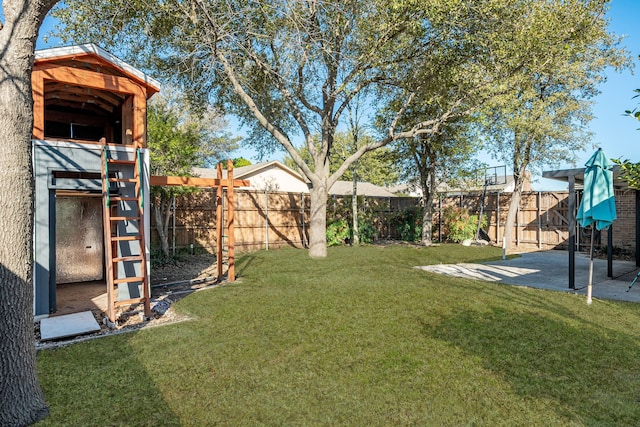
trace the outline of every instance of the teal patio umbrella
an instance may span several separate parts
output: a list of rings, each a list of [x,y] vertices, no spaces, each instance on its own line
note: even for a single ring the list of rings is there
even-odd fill
[[[584,180],[583,198],[578,209],[577,220],[583,228],[591,226],[590,260],[587,296],[587,304],[591,304],[592,297],[593,255],[594,233],[595,229],[602,230],[608,229],[616,218],[616,213],[613,184],[613,172],[610,170],[612,165],[606,157],[602,150],[598,149],[587,162],[585,171]]]

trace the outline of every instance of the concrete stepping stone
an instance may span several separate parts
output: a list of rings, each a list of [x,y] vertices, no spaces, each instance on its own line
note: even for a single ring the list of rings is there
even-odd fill
[[[100,326],[94,317],[91,310],[67,315],[45,318],[41,320],[40,331],[42,340],[50,340],[87,334],[93,332],[100,331]]]

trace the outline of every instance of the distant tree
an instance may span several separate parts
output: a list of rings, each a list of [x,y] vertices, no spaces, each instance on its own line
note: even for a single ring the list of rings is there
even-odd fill
[[[475,153],[481,147],[470,130],[471,124],[467,118],[460,118],[442,126],[439,132],[435,134],[417,136],[413,139],[403,140],[395,146],[395,156],[403,161],[403,177],[406,182],[417,184],[422,194],[422,229],[421,244],[427,246],[431,245],[433,240],[432,231],[434,201],[438,192],[438,186],[442,184],[458,187],[463,183],[468,182],[470,176],[475,174],[480,166],[479,162],[475,159]]]
[[[225,124],[222,118],[213,111],[195,112],[189,108],[185,99],[174,93],[170,92],[164,96],[157,95],[149,104],[147,115],[148,146],[150,153],[150,170],[152,175],[192,176],[193,168],[216,164],[220,159],[228,157],[229,153],[237,148],[237,139],[223,131]],[[195,188],[185,187],[169,187],[151,186],[152,203],[162,251],[165,256],[169,256],[169,238],[168,233],[172,207],[177,195],[193,192]]]
[[[234,168],[235,168],[252,165],[251,164],[253,163],[251,161],[242,157],[237,157],[239,158],[235,158],[232,160]]]
[[[33,217],[34,185],[31,158],[32,153],[33,105],[31,78],[36,40],[42,23],[47,13],[56,4],[55,0],[26,1],[22,0],[3,0],[0,12],[0,130],[0,225],[0,426],[25,426],[47,417],[48,409],[37,379],[33,327]]]
[[[629,187],[640,191],[640,163],[631,161],[627,159],[612,159],[616,164],[620,165],[621,170],[621,174],[620,178],[628,183]],[[626,110],[624,113],[640,121],[640,112],[637,107],[632,110]],[[636,98],[640,97],[640,89],[635,89],[636,95],[632,98]]]
[[[529,167],[539,167],[543,165],[554,165],[562,161],[573,161],[575,154],[583,148],[591,137],[587,127],[591,116],[591,99],[598,93],[598,86],[605,78],[605,69],[610,66],[619,69],[630,64],[627,53],[617,48],[618,40],[607,32],[608,21],[604,18],[608,1],[601,0],[575,1],[549,0],[532,4],[527,16],[536,32],[527,33],[529,47],[526,53],[541,60],[529,63],[522,68],[514,81],[514,88],[501,96],[490,99],[483,109],[485,129],[489,149],[499,158],[511,165],[515,186],[503,232],[508,247],[512,246],[512,233],[526,172]]]

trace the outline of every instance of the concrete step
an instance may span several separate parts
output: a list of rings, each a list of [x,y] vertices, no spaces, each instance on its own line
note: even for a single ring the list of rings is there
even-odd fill
[[[82,312],[65,315],[46,318],[41,320],[40,331],[42,340],[50,340],[81,335],[90,333],[100,331],[100,326],[94,317],[91,311]]]

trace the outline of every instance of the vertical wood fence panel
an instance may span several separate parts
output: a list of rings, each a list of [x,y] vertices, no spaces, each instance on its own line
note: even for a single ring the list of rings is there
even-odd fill
[[[305,247],[308,241],[310,201],[309,194],[239,190],[235,189],[235,241],[237,249],[243,251],[289,246],[298,248]],[[568,192],[528,192],[523,194],[512,236],[512,244],[519,250],[535,250],[557,248],[566,248],[569,234],[568,215]],[[177,198],[175,216],[175,243],[177,248],[188,248],[191,244],[212,252],[216,246],[216,199],[214,190],[204,190]],[[375,230],[374,240],[399,240],[403,236],[398,224],[400,216],[410,211],[417,217],[421,217],[420,199],[409,197],[386,198],[360,197],[359,207]],[[613,227],[613,247],[632,251],[635,246],[635,192],[616,191],[618,218]],[[511,199],[511,193],[494,193],[485,195],[483,215],[487,222],[485,230],[494,244],[501,245],[508,210]],[[481,193],[471,193],[435,198],[433,210],[433,238],[437,241],[441,233],[440,214],[449,206],[462,207],[477,215],[480,210]],[[350,197],[330,197],[327,210],[328,220],[343,218],[350,222]],[[589,244],[589,233],[577,229],[577,245],[582,248]],[[599,242],[606,243],[607,231],[597,237]],[[157,242],[158,236],[152,223],[152,242]]]

